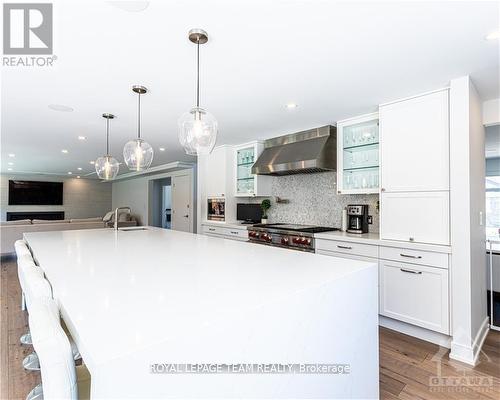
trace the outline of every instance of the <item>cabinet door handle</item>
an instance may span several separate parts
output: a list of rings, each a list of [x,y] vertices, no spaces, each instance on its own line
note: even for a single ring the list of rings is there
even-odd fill
[[[381,192],[385,192],[387,190],[385,188],[381,188]]]
[[[211,231],[215,231],[215,229],[214,228],[210,228],[207,230]]]
[[[349,246],[345,246],[337,245],[338,248],[342,249],[346,249],[350,250],[353,248]]]
[[[403,257],[415,259],[420,259],[423,257],[421,256],[409,255],[401,253],[400,252],[400,256]]]
[[[408,273],[417,274],[422,274],[422,271],[418,271],[410,270],[402,268],[400,268],[400,271]]]

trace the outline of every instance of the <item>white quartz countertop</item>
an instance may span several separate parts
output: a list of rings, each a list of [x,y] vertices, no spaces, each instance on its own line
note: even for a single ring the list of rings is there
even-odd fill
[[[24,237],[52,286],[54,298],[60,302],[62,315],[66,319],[72,333],[76,332],[76,340],[90,369],[137,349],[157,343],[176,343],[187,332],[193,332],[201,326],[208,326],[246,312],[309,291],[313,293],[323,286],[352,276],[358,272],[377,267],[374,263],[357,261],[302,252],[176,231],[148,227],[145,229],[103,229],[25,233]]]
[[[404,248],[425,251],[429,251],[445,253],[451,253],[451,247],[447,246],[427,244],[385,240],[380,239],[380,235],[377,233],[355,234],[339,231],[333,231],[329,232],[326,232],[314,234],[315,239],[333,240],[381,246]]]

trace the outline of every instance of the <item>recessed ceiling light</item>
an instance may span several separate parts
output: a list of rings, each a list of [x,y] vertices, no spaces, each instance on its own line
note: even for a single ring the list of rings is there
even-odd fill
[[[12,171],[12,168],[9,168],[6,170],[11,171]]]
[[[9,153],[8,156],[12,158],[16,157],[15,156],[15,154],[13,153]]]
[[[75,177],[78,179],[82,178],[78,175],[78,176]]]
[[[14,165],[14,163],[12,162],[8,162],[9,167],[10,166]]]
[[[68,150],[66,149],[62,149],[61,152],[65,154],[69,153],[68,152]]]
[[[298,107],[299,106],[295,103],[288,103],[287,105],[286,103],[286,108],[289,109],[293,109]]]
[[[69,175],[72,175],[72,172],[70,171],[66,173]]]
[[[78,167],[77,170],[81,171],[82,169],[82,167]]]
[[[89,163],[92,165],[96,164],[95,163],[95,161],[90,161]]]
[[[495,40],[500,38],[500,30],[497,30],[492,32],[485,37],[486,40]]]
[[[159,147],[159,151],[165,151],[165,148],[163,147]]]
[[[55,111],[66,112],[70,112],[74,111],[74,109],[68,106],[63,105],[59,104],[51,104],[47,107],[50,109]]]
[[[88,138],[85,136],[80,136],[82,135],[78,136],[78,140],[83,141],[84,141]]]

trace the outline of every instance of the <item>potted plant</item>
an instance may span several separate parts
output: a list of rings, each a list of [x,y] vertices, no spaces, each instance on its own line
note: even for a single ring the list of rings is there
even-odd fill
[[[264,224],[266,224],[268,220],[267,212],[270,208],[271,206],[271,202],[269,199],[265,199],[261,202],[262,216],[261,222]]]

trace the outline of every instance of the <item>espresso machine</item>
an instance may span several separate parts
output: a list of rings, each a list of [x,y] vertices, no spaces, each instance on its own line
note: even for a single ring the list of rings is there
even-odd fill
[[[347,232],[359,234],[368,233],[368,205],[347,205],[348,227]]]

